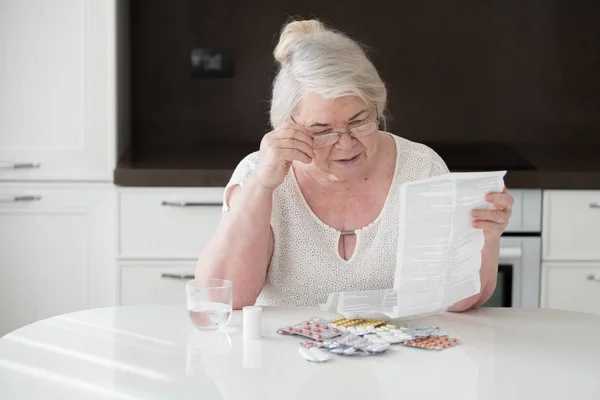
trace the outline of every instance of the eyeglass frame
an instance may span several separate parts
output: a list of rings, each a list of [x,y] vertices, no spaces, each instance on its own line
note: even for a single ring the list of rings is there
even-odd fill
[[[342,135],[347,133],[353,138],[358,138],[351,133],[355,129],[364,127],[371,124],[375,124],[375,128],[379,126],[379,119],[375,119],[377,120],[366,122],[341,132],[331,132],[327,133],[315,134],[312,140],[315,144],[315,139],[319,137],[331,136],[336,135],[337,137],[336,141],[332,143],[321,146],[314,146],[317,147],[322,147],[331,146],[337,143],[340,139]],[[357,137],[365,137],[370,135],[375,132],[370,132],[362,136]]]

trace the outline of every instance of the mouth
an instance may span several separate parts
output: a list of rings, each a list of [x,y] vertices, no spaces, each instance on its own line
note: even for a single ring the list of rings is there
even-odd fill
[[[359,153],[359,154],[353,157],[344,159],[334,160],[338,163],[344,166],[351,166],[357,163],[359,160],[362,153]]]

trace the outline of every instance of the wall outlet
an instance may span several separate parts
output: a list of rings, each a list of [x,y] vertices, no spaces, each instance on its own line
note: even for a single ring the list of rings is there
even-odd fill
[[[192,76],[195,78],[230,78],[235,76],[235,55],[233,51],[223,50],[218,50],[206,48],[193,48],[190,57],[192,72]]]

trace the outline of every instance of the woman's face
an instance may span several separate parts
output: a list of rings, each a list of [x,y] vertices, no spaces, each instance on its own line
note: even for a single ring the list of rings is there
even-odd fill
[[[294,122],[303,126],[309,131],[317,136],[328,133],[337,132],[346,132],[350,129],[378,120],[374,110],[370,109],[363,100],[355,96],[346,96],[334,99],[325,99],[320,94],[308,93],[300,102],[296,112],[292,118]],[[364,170],[374,162],[381,140],[376,123],[370,125],[371,129],[367,131],[368,135],[357,138],[344,134],[340,135],[338,141],[333,144],[315,148],[315,157],[311,165],[319,170],[332,175],[341,180],[350,178],[358,172]]]

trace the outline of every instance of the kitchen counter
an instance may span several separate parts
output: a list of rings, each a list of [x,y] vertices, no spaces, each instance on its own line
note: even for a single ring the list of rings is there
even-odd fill
[[[316,316],[336,317],[315,308],[265,308],[263,312],[263,337],[258,340],[244,340],[241,333],[242,315],[236,310],[228,327],[221,331],[198,331],[190,324],[185,306],[176,306],[148,306],[93,309],[43,320],[17,330],[0,339],[0,396],[3,400],[48,398],[140,399],[305,399],[309,397],[327,399],[477,399],[548,400],[574,398],[583,400],[600,398],[600,347],[595,344],[600,325],[600,317],[596,315],[544,309],[481,309],[465,313],[447,313],[409,322],[413,324],[435,324],[461,340],[459,345],[443,351],[431,351],[394,345],[384,354],[368,357],[335,357],[323,364],[308,363],[298,353],[300,338],[277,335],[276,329]]]
[[[547,189],[600,189],[600,145],[579,146],[558,144],[542,147],[529,144],[491,145],[454,144],[450,146],[430,144],[447,162],[452,172],[498,169],[507,170],[505,181],[508,188]],[[127,156],[120,160],[114,172],[115,185],[124,186],[194,187],[209,186],[225,186],[238,162],[246,155],[257,149],[254,148],[209,148],[198,151],[182,153],[177,155],[149,154],[135,157]]]

